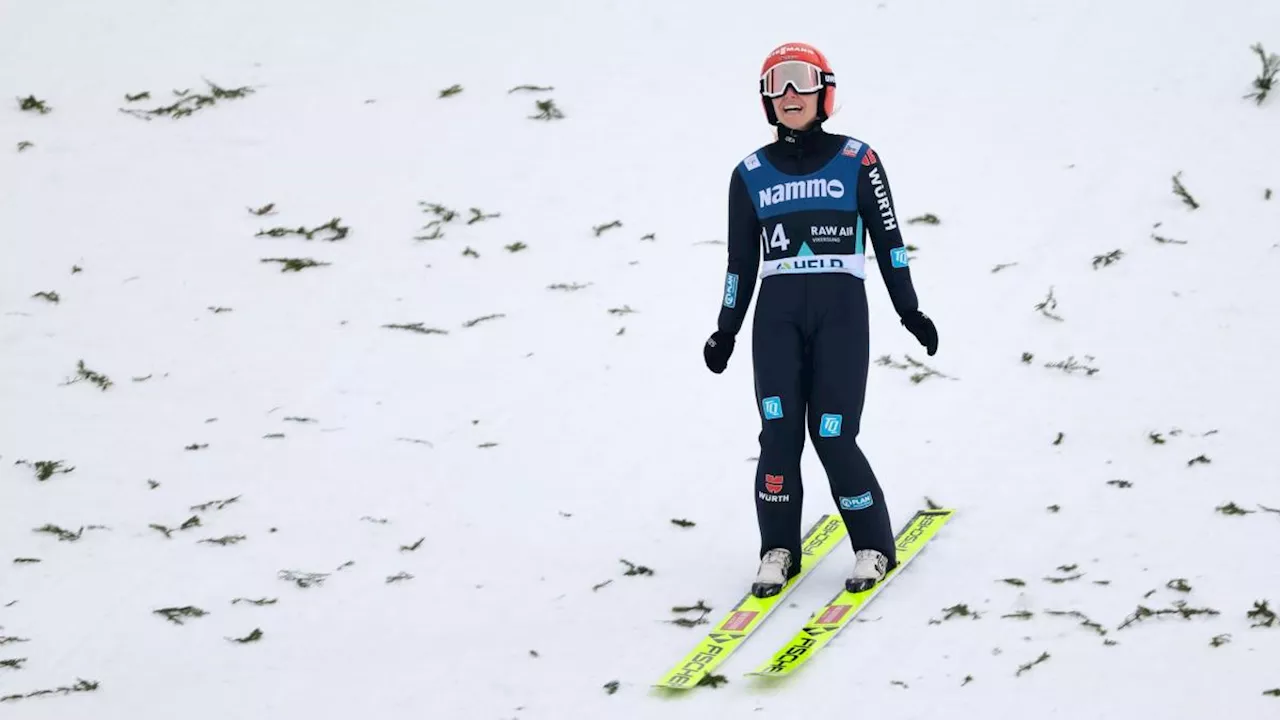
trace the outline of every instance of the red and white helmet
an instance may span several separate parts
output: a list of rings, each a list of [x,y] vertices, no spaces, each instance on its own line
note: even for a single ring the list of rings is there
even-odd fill
[[[771,125],[778,123],[770,100],[785,93],[786,88],[789,84],[800,94],[818,93],[818,121],[828,119],[835,110],[835,75],[825,56],[817,49],[807,43],[786,43],[777,47],[767,56],[761,69],[760,90],[764,111]]]

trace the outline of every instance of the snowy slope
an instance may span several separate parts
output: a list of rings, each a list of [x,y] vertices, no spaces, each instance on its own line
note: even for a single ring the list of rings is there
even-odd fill
[[[96,681],[96,691],[4,701],[3,715],[18,718],[626,718],[858,716],[971,717],[1277,717],[1280,699],[1280,630],[1245,615],[1262,599],[1280,613],[1279,490],[1274,448],[1280,213],[1279,97],[1259,106],[1242,98],[1260,67],[1250,44],[1280,51],[1280,5],[1266,0],[1222,3],[824,2],[794,13],[761,1],[691,7],[676,3],[299,3],[17,0],[0,4],[0,127],[0,639],[0,698]],[[753,88],[763,54],[788,39],[823,47],[841,77],[840,112],[828,127],[869,141],[884,160],[904,220],[933,212],[942,223],[905,225],[921,304],[940,327],[940,353],[930,359],[897,323],[872,265],[873,364],[862,439],[899,525],[928,498],[959,510],[943,534],[815,663],[781,686],[742,678],[830,596],[852,559],[842,547],[722,670],[730,683],[670,699],[648,688],[706,629],[673,626],[670,607],[705,600],[719,618],[744,592],[757,563],[752,481],[758,429],[751,390],[749,324],[724,376],[707,373],[699,347],[714,325],[723,280],[725,191],[734,163],[770,138]],[[205,81],[253,90],[176,119],[122,114],[175,103],[174,89],[208,92]],[[806,524],[831,509],[820,465],[808,449]],[[351,232],[340,241],[256,235],[273,227],[317,227],[335,218]],[[1179,601],[1220,614],[1150,618],[1118,630],[1136,608],[1171,609]],[[422,202],[458,211],[437,240],[414,240],[434,218]],[[289,273],[262,258],[308,258],[330,264]],[[189,605],[208,613],[172,624],[153,611]],[[946,375],[911,382],[907,355]],[[282,570],[328,574],[308,588],[280,577]],[[1176,172],[1201,207],[1192,210],[1171,191]],[[113,384],[75,381],[78,361]],[[17,99],[34,95],[53,110],[21,112]],[[551,98],[565,118],[529,120]],[[63,461],[47,481],[25,462]],[[1106,635],[1047,611],[1078,611]],[[654,575],[626,576],[622,559],[652,568]],[[1058,321],[1035,309],[1052,289]],[[1045,367],[1071,358],[1098,373]],[[959,603],[980,615],[942,620]],[[52,523],[76,539],[32,531]]]

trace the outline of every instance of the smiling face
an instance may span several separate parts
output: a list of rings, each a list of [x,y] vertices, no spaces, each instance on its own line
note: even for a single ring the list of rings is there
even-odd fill
[[[774,112],[780,123],[793,130],[801,130],[809,126],[817,117],[818,93],[799,94],[792,87],[787,87],[786,93],[780,97],[772,99]]]

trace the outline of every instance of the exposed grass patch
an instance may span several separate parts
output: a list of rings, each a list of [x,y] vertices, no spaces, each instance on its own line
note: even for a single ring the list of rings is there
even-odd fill
[[[42,115],[47,114],[54,109],[48,105],[46,100],[37,99],[33,94],[25,98],[18,98],[19,107],[20,111],[29,112],[36,112]]]
[[[51,461],[37,461],[33,463],[26,460],[17,460],[14,465],[25,465],[31,467],[35,472],[37,481],[42,482],[48,481],[55,474],[68,474],[72,472],[76,469],[74,466],[66,467],[63,460]]]
[[[304,269],[332,265],[328,262],[322,262],[316,261],[310,258],[264,258],[259,261],[265,263],[280,263],[282,266],[281,272],[299,272]]]
[[[383,328],[405,330],[421,334],[448,334],[447,331],[436,328],[430,328],[426,327],[420,322],[405,324],[385,324],[381,326]]]
[[[179,625],[185,624],[185,619],[194,618],[199,618],[209,614],[208,612],[200,608],[193,606],[184,606],[182,607],[171,607],[154,610],[153,613],[161,616],[170,622]]]
[[[263,633],[260,628],[256,628],[243,638],[225,638],[229,641],[240,644],[244,644],[258,642],[263,637]]]
[[[13,694],[0,697],[0,703],[54,695],[68,695],[72,693],[96,691],[99,687],[99,682],[78,678],[73,685],[60,687],[53,689],[44,689],[21,694]]]
[[[292,235],[302,236],[309,241],[313,240],[319,233],[326,232],[328,236],[319,238],[323,241],[335,242],[346,238],[350,231],[350,227],[341,224],[341,218],[334,217],[329,221],[322,225],[309,229],[304,226],[293,228],[279,226],[266,230],[260,230],[254,237],[284,237]]]
[[[1015,677],[1021,676],[1023,673],[1028,672],[1037,665],[1038,665],[1046,661],[1050,658],[1050,654],[1047,652],[1043,652],[1037,659],[1021,666],[1020,666],[1015,674]]]
[[[1259,74],[1252,82],[1253,92],[1245,95],[1243,99],[1254,99],[1256,105],[1260,106],[1273,88],[1280,70],[1280,57],[1274,53],[1268,54],[1260,42],[1249,47],[1253,52],[1258,55],[1262,68]]]
[[[1172,177],[1173,193],[1182,200],[1183,203],[1193,210],[1201,208],[1200,203],[1193,197],[1181,181],[1182,172],[1180,171]]]
[[[687,606],[676,606],[671,608],[672,613],[681,614],[696,612],[701,613],[698,617],[691,619],[687,617],[681,617],[667,622],[688,628],[707,623],[706,617],[713,609],[705,604],[705,602],[700,598],[695,605]]]
[[[593,231],[596,237],[600,236],[605,232],[611,229],[621,228],[623,223],[619,220],[614,220],[614,221],[593,227]]]
[[[620,559],[621,563],[625,564],[628,568],[624,575],[629,576],[653,575],[655,573],[649,568],[642,565],[637,565],[625,559]]]
[[[329,573],[321,573],[303,572],[291,570],[281,570],[278,574],[279,578],[293,583],[299,587],[304,589],[322,585],[324,581],[329,575]]]
[[[1052,363],[1046,363],[1044,367],[1050,369],[1059,369],[1068,374],[1072,374],[1078,372],[1084,372],[1088,377],[1100,372],[1100,368],[1080,363],[1076,360],[1074,355],[1073,355],[1064,360]],[[1094,361],[1094,356],[1085,356],[1086,361]]]
[[[105,391],[111,387],[114,383],[107,376],[87,368],[83,359],[77,362],[77,371],[76,376],[67,380],[61,385],[66,386],[85,381],[90,382],[98,386],[101,390]]]
[[[1176,601],[1173,607],[1155,610],[1141,605],[1122,622],[1117,629],[1123,629],[1137,623],[1150,618],[1157,618],[1170,615],[1180,615],[1184,620],[1200,615],[1219,615],[1220,611],[1210,608],[1196,608],[1188,607],[1184,601]]]
[[[1057,308],[1058,303],[1054,295],[1054,288],[1051,286],[1045,299],[1033,307],[1038,310],[1045,316],[1058,321],[1065,321],[1062,317],[1050,311]]]
[[[462,328],[470,328],[480,323],[506,317],[505,314],[497,313],[478,317],[463,323]]]
[[[190,511],[197,512],[207,512],[211,510],[222,510],[231,505],[239,501],[241,494],[233,497],[222,500],[214,500],[188,507]]]
[[[565,115],[552,99],[538,101],[534,104],[539,112],[535,115],[527,116],[531,119],[551,121],[552,120],[564,119]]]
[[[168,116],[172,119],[178,119],[190,116],[199,111],[216,106],[219,101],[241,99],[256,92],[248,86],[229,89],[224,88],[206,79],[205,82],[208,87],[208,93],[194,93],[189,89],[173,90],[173,94],[180,99],[169,105],[161,106],[148,110],[139,110],[120,108],[120,112],[148,121],[160,116]]]
[[[889,355],[880,356],[875,364],[901,370],[915,370],[910,376],[910,381],[914,384],[918,384],[931,377],[937,377],[945,379],[955,379],[913,358],[909,354],[904,354],[905,362],[897,362]]]
[[[1100,267],[1105,267],[1116,263],[1125,255],[1121,249],[1117,249],[1101,255],[1094,256],[1092,264],[1095,271]]]
[[[200,543],[214,544],[221,546],[234,545],[247,539],[246,535],[229,535],[218,538],[209,538],[198,541]]]

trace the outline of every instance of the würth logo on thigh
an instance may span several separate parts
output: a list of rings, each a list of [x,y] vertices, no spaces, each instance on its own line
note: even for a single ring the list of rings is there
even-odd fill
[[[784,475],[777,475],[765,474],[764,479],[764,483],[767,493],[763,492],[758,492],[758,496],[762,501],[773,503],[789,502],[790,498],[789,494],[780,494],[784,486]]]

